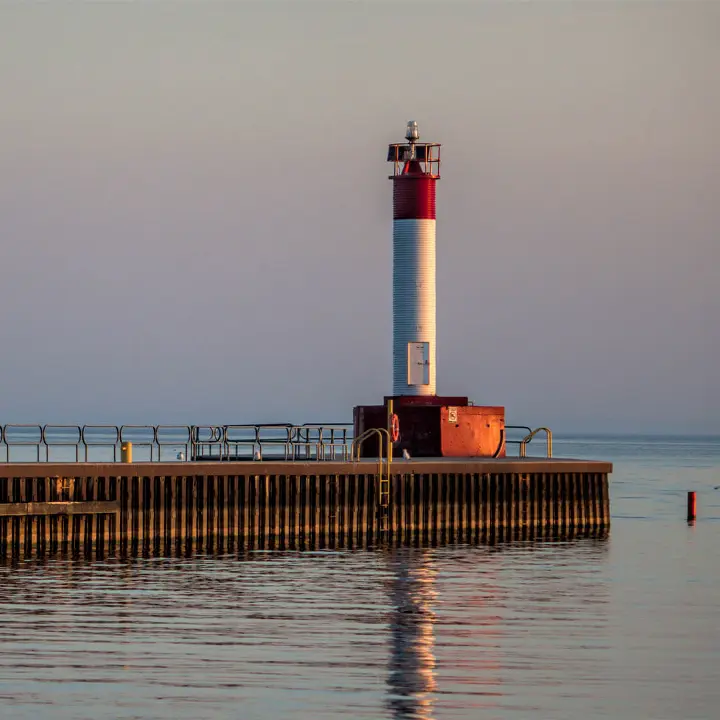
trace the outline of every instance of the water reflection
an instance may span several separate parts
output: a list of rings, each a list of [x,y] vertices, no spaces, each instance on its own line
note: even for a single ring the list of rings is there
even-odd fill
[[[89,703],[100,717],[127,717],[111,711],[132,695],[133,711],[143,715],[160,696],[182,696],[191,704],[159,716],[173,719],[220,716],[241,697],[251,698],[256,707],[243,713],[244,718],[273,716],[278,706],[298,709],[293,716],[309,720],[343,706],[352,718],[433,718],[484,712],[505,716],[508,699],[528,711],[535,696],[573,673],[573,662],[584,668],[575,681],[603,672],[596,652],[606,633],[607,582],[603,575],[607,542],[579,542],[403,548],[352,552],[242,553],[235,555],[88,561],[67,559],[33,560],[0,567],[0,641],[3,645],[0,672],[15,682],[1,699],[32,714],[38,703],[52,702],[53,693],[82,677],[84,685],[74,685],[74,707]],[[564,693],[571,698],[576,686],[571,681]],[[192,715],[201,706],[207,713]]]
[[[467,708],[468,698],[475,711],[500,710],[508,694],[502,679],[517,672],[541,678],[546,674],[551,685],[554,671],[547,671],[548,666],[564,664],[567,658],[575,657],[578,662],[602,665],[607,631],[607,606],[610,600],[607,579],[603,573],[609,546],[606,539],[554,543],[518,543],[489,547],[455,547],[393,551],[385,559],[392,578],[386,585],[391,609],[386,707],[392,718],[435,718],[440,697],[447,706],[455,695],[464,699],[455,709]],[[442,688],[438,688],[438,667],[444,668]],[[572,686],[564,691],[569,698],[577,692]],[[556,654],[554,645],[565,646],[565,650]]]
[[[434,628],[436,617],[433,607],[437,597],[435,582],[438,571],[430,550],[423,550],[411,555],[404,552],[397,552],[390,555],[388,562],[392,575],[389,594],[392,609],[391,616],[390,658],[388,665],[388,706],[394,718],[432,718],[433,693],[436,689],[434,645]]]

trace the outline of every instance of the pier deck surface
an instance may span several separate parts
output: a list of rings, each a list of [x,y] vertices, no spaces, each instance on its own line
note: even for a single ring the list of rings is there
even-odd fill
[[[62,462],[0,463],[0,478],[51,476],[75,473],[84,477],[163,476],[246,474],[267,474],[271,475],[310,474],[315,475],[365,473],[372,472],[379,460],[370,458],[353,461],[328,460],[324,461],[304,460],[192,461],[166,461],[125,463],[115,462]],[[408,472],[423,474],[454,472],[467,473],[595,473],[608,474],[612,472],[612,462],[565,458],[441,458],[403,459],[392,459],[392,474]]]

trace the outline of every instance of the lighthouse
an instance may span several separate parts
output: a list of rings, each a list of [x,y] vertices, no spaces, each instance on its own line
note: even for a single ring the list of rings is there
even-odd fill
[[[406,128],[405,143],[390,144],[387,160],[393,163],[393,173],[390,177],[393,183],[393,396],[436,396],[436,184],[440,176],[440,143],[419,143],[419,130],[416,121],[409,121]]]
[[[354,437],[358,437],[371,428],[387,430],[392,440],[392,452],[394,457],[501,457],[505,455],[505,409],[501,406],[487,406],[470,403],[467,396],[446,396],[437,394],[436,289],[436,188],[440,175],[440,143],[421,142],[417,122],[411,121],[406,125],[405,142],[389,144],[386,160],[392,163],[392,246],[393,268],[392,302],[393,314],[392,359],[392,394],[385,396],[383,405],[357,405],[353,412]],[[377,440],[362,444],[361,452],[364,457],[377,457],[380,451]]]

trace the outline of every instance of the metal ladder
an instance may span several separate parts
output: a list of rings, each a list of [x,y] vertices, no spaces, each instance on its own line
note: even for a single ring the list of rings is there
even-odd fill
[[[378,516],[380,531],[384,535],[389,531],[390,484],[392,456],[392,441],[389,431],[384,428],[369,428],[354,439],[351,448],[351,458],[360,461],[360,450],[363,443],[372,436],[377,435],[379,448],[378,457]],[[387,449],[383,458],[383,443]]]

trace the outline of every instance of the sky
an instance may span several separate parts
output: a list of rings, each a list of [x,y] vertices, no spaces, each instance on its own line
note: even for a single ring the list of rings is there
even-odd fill
[[[469,396],[476,404],[505,405],[508,422],[570,432],[720,433],[720,82],[720,3],[712,2],[310,2],[4,3],[0,12],[0,423],[198,423],[351,421],[353,405],[379,403],[391,390],[392,189],[385,160],[387,143],[402,141],[407,120],[417,120],[423,140],[444,144],[437,210],[438,394]]]

